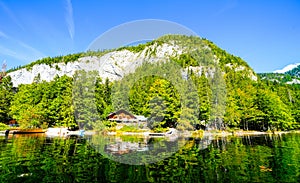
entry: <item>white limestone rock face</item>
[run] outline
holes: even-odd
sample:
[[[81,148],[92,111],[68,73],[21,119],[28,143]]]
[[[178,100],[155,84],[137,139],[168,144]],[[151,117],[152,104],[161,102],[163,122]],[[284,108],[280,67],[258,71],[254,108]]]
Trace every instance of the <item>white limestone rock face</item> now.
[[[41,80],[49,81],[53,80],[56,75],[61,76],[66,75],[70,77],[74,75],[75,71],[80,70],[92,71],[95,70],[99,72],[100,77],[104,79],[108,78],[110,81],[121,79],[125,75],[132,72],[144,62],[157,62],[172,56],[180,55],[182,51],[178,46],[165,44],[159,45],[159,46],[155,44],[146,48],[141,52],[135,53],[125,49],[123,50],[110,52],[100,57],[92,56],[84,57],[80,58],[76,61],[67,63],[68,64],[62,63],[53,64],[50,66],[45,64],[35,65],[30,69],[28,70],[25,68],[9,73],[12,79],[13,85],[16,87],[21,84],[29,84],[33,82],[35,77],[39,75]]]
[[[300,84],[300,80],[296,79],[292,79],[292,81],[289,81],[285,83],[287,84]]]
[[[253,71],[254,70],[249,69],[244,66],[234,64],[230,63],[229,63],[224,66],[231,68],[232,70],[233,68],[235,72],[241,72],[251,79],[251,80],[256,81],[258,80],[256,79],[258,79],[256,75]]]
[[[151,63],[167,61],[170,57],[178,57],[188,50],[184,47],[171,43],[155,44],[148,46],[140,52],[133,52],[125,49],[117,51],[110,52],[100,57],[90,56],[83,57],[73,62],[52,64],[51,66],[45,64],[35,65],[30,69],[22,69],[9,73],[12,79],[13,85],[16,87],[21,84],[29,84],[33,82],[35,77],[39,75],[41,80],[50,81],[54,79],[56,75],[61,76],[66,75],[72,77],[77,70],[98,71],[100,76],[104,81],[107,77],[111,81],[118,80],[128,74],[133,72],[145,62],[151,62]],[[197,67],[189,67],[189,69],[200,75],[204,68],[206,77],[213,77],[215,70],[216,69],[203,66]],[[227,64],[226,66],[241,72],[247,71],[249,77],[256,81],[257,78],[253,71],[242,66],[230,65]],[[187,78],[187,69],[182,69],[182,74],[183,78]],[[214,56],[214,61],[218,64],[218,59]]]

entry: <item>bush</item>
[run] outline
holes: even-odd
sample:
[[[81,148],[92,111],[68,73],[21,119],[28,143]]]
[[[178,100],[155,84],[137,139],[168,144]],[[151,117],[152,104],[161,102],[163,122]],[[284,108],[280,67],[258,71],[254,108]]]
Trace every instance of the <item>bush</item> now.
[[[127,132],[136,132],[140,131],[136,126],[130,125],[124,125],[120,130],[120,131]]]
[[[204,134],[204,131],[202,130],[197,130],[192,132],[192,137],[197,138],[202,138]]]
[[[9,126],[3,123],[0,123],[0,130],[3,131],[1,130],[5,130],[9,129]]]
[[[102,122],[106,127],[113,128],[111,127],[116,127],[117,126],[117,122],[113,121],[104,121]]]
[[[156,133],[164,133],[170,130],[168,129],[170,128],[157,127],[152,130]]]

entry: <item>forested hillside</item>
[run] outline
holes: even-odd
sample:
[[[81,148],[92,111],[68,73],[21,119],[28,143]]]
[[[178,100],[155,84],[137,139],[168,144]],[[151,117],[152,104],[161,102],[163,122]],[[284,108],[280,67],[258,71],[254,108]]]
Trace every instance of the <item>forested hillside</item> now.
[[[258,73],[258,77],[259,76],[261,80],[267,80],[273,82],[275,82],[283,84],[300,84],[300,78],[296,76],[289,74],[290,72],[289,70],[288,72],[283,74],[284,73]]]
[[[151,47],[152,52],[147,55],[157,55],[156,46],[164,44],[176,45],[181,48],[182,53],[166,58],[162,58],[162,62],[143,62],[134,72],[130,73],[119,80],[112,81],[103,78],[96,72],[91,73],[83,71],[76,71],[73,77],[63,76],[57,77],[50,82],[44,82],[37,76],[32,84],[20,85],[14,89],[9,76],[4,78],[0,85],[0,122],[6,123],[13,118],[24,128],[59,126],[79,126],[85,128],[107,128],[115,125],[106,121],[106,117],[109,113],[121,108],[125,108],[138,115],[143,115],[149,118],[149,128],[158,129],[169,127],[192,130],[198,125],[204,125],[209,128],[216,129],[224,129],[235,128],[247,130],[285,130],[298,129],[300,125],[300,94],[299,85],[289,85],[274,81],[259,79],[246,62],[240,58],[232,55],[223,50],[208,40],[197,37],[192,37],[173,35],[168,35],[143,45],[120,48],[116,50],[128,50],[132,52],[141,53]],[[43,63],[52,64],[60,62],[71,62],[81,57],[83,53],[63,57],[48,58],[35,62],[34,64]],[[93,74],[95,83],[76,82],[79,77],[87,77]],[[84,90],[93,84],[92,97],[85,97]],[[101,52],[85,53],[101,56],[110,51]],[[89,108],[89,104],[95,104],[96,112]],[[33,63],[23,67],[30,68]],[[291,80],[286,78],[279,76],[283,80]],[[85,100],[77,100],[83,96]]]
[[[286,72],[286,74],[296,77],[300,77],[300,66],[298,66],[296,67],[291,70]]]

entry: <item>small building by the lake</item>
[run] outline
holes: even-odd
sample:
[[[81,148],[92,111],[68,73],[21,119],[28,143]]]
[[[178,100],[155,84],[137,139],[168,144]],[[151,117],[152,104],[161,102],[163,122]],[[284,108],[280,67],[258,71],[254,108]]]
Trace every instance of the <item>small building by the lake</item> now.
[[[120,110],[119,110],[109,114],[107,117],[108,120],[111,121],[117,122],[119,124],[132,125],[136,126],[140,128],[146,128],[147,126],[147,118],[141,115],[135,115],[123,109],[122,109]]]

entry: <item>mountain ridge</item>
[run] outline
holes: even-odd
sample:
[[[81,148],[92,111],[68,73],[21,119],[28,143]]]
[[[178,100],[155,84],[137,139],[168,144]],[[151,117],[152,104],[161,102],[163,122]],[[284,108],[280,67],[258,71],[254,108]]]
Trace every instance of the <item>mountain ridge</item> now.
[[[273,73],[285,73],[291,70],[292,70],[300,65],[300,63],[292,63],[294,64],[290,64],[281,69],[273,71]]]
[[[162,128],[178,126],[181,130],[187,129],[191,130],[197,125],[204,125],[208,128],[222,130],[229,128],[239,128],[245,130],[279,130],[298,129],[300,125],[299,101],[300,85],[289,85],[285,83],[297,78],[286,74],[265,74],[267,79],[261,79],[264,75],[257,75],[244,60],[228,53],[209,41],[198,37],[168,35],[148,43],[131,47],[124,47],[103,52],[86,53],[78,57],[72,55],[43,59],[8,73],[10,77],[4,77],[1,84],[0,93],[5,104],[3,110],[0,110],[0,118],[6,122],[15,118],[23,127],[58,126],[82,125],[86,124],[87,129],[94,127],[101,129],[112,127],[110,122],[105,121],[108,114],[121,108],[131,111],[135,114],[142,115],[149,117],[149,126],[153,129],[162,130]],[[267,78],[277,76],[283,83],[272,82]],[[19,88],[14,90],[13,85]]]
[[[260,79],[283,84],[290,84],[288,85],[295,84],[300,84],[300,63],[293,63],[295,64],[290,64],[281,69],[273,71],[272,73],[258,73],[258,75],[260,78]]]
[[[101,77],[105,79],[107,78],[112,81],[122,78],[125,75],[134,71],[135,69],[146,61],[154,63],[163,60],[176,60],[182,67],[186,67],[180,61],[184,59],[184,62],[193,64],[193,57],[200,57],[197,59],[215,63],[224,70],[229,69],[233,69],[236,71],[248,71],[244,73],[253,80],[257,80],[257,76],[253,70],[247,63],[240,58],[230,54],[220,48],[207,39],[202,39],[198,37],[191,37],[179,35],[166,35],[155,40],[144,44],[140,44],[136,46],[130,46],[118,48],[111,50],[107,50],[99,52],[91,52],[74,54],[63,56],[38,60],[8,73],[11,77],[15,87],[21,84],[31,84],[37,76],[42,80],[51,81],[56,75],[61,76],[65,75],[69,76],[73,76],[76,70],[88,70],[86,71],[97,69]],[[203,68],[195,63],[190,68],[195,72],[201,72]],[[201,53],[194,54],[193,50],[201,51]],[[212,59],[206,59],[212,55]],[[214,63],[205,63],[209,65]]]

